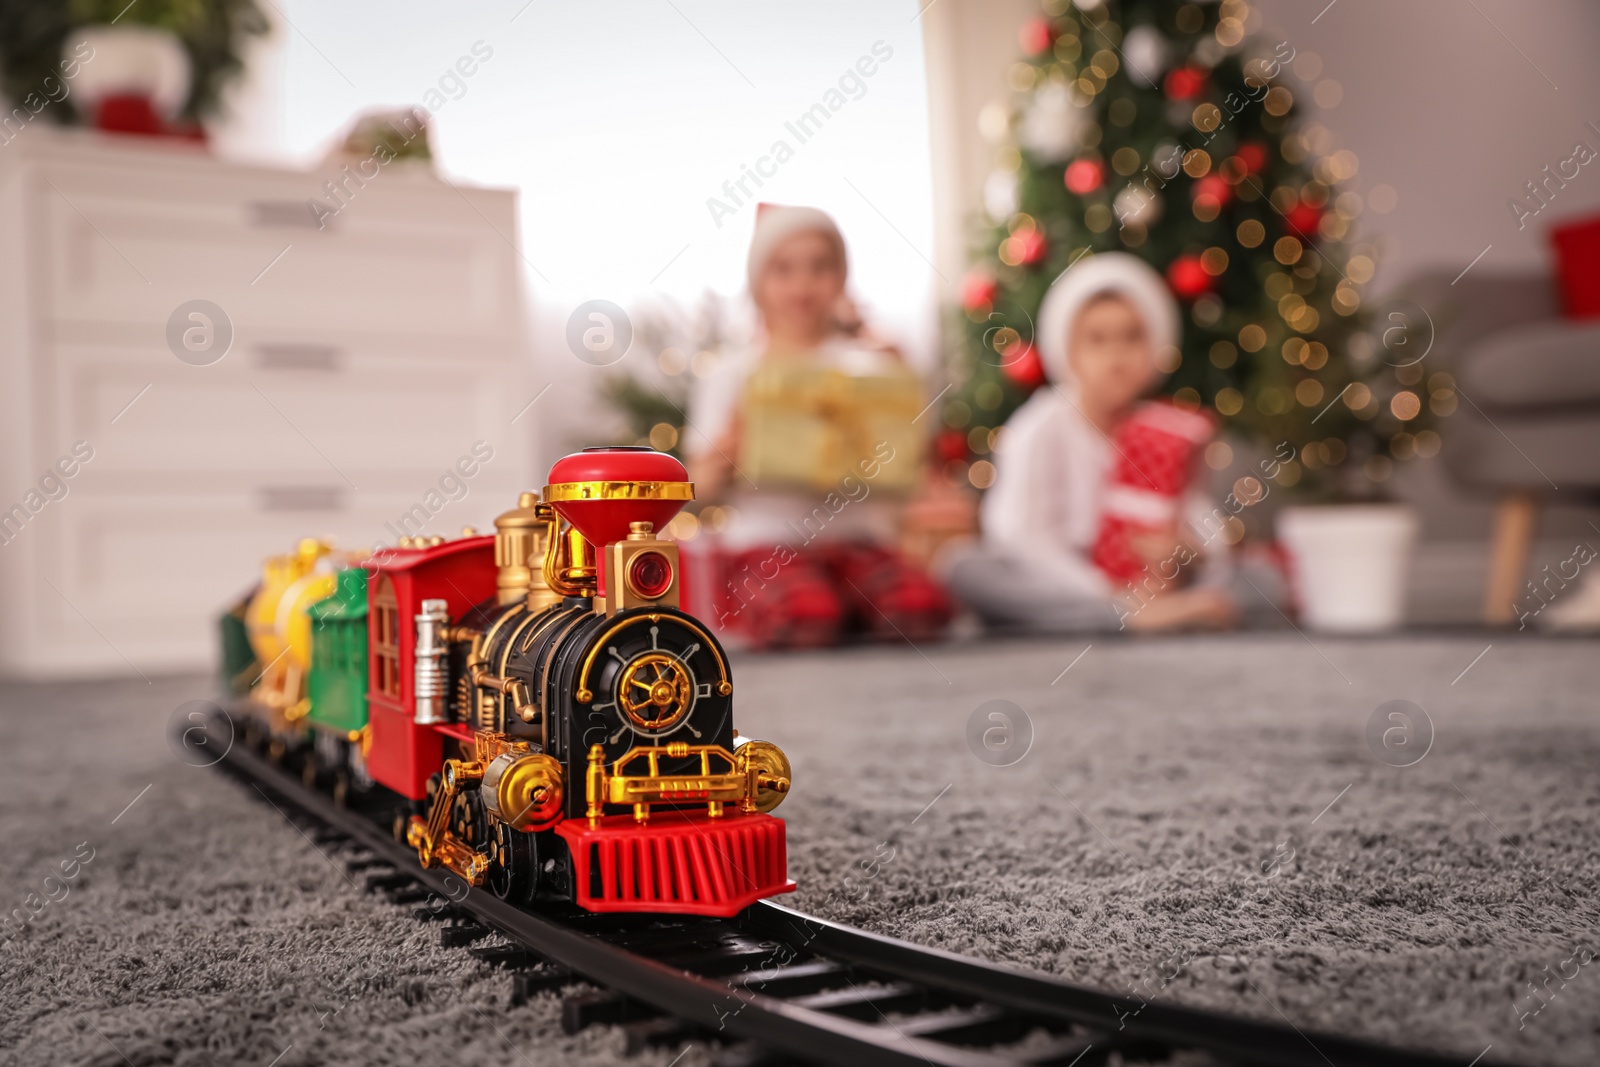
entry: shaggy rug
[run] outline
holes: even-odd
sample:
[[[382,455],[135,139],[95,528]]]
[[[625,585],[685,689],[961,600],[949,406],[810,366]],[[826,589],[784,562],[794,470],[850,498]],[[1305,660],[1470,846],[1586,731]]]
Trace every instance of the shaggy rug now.
[[[1600,765],[1599,672],[1593,643],[1456,635],[1348,641],[1285,636],[974,643],[738,659],[736,680],[741,731],[778,741],[792,757],[797,787],[783,808],[798,891],[784,903],[881,932],[1153,998],[1457,1054],[1515,1062],[1590,1065],[1600,1056]],[[85,1064],[610,1063],[621,1057],[622,1035],[606,1027],[564,1037],[554,994],[511,1008],[508,980],[383,899],[365,894],[272,806],[214,772],[185,766],[168,750],[167,718],[182,701],[212,695],[205,679],[0,687],[0,716],[13,758],[0,785],[0,830],[7,847],[0,894],[6,912],[43,900],[31,922],[6,926],[0,950],[0,1062]],[[666,1067],[677,1053],[663,1050],[631,1062]]]

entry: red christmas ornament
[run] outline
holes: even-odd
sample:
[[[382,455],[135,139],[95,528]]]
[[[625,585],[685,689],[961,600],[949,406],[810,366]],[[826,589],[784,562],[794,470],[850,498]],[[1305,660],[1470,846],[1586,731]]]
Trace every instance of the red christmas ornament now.
[[[1033,344],[1026,342],[1020,342],[1009,347],[1002,355],[1001,369],[1008,378],[1019,386],[1029,389],[1035,388],[1044,381],[1045,375],[1041,359]]]
[[[1087,159],[1079,159],[1070,164],[1065,170],[1064,183],[1069,190],[1078,195],[1085,195],[1101,187],[1104,180],[1104,169],[1098,161]]]
[[[963,309],[969,312],[985,311],[992,306],[998,294],[998,286],[994,278],[981,272],[974,272],[967,275],[963,282],[961,292],[961,302]]]
[[[1267,150],[1262,144],[1255,142],[1250,142],[1240,146],[1235,154],[1242,165],[1246,174],[1258,174],[1267,163]]]
[[[1208,197],[1214,200],[1219,207],[1226,206],[1230,201],[1233,193],[1232,186],[1218,174],[1210,174],[1200,179],[1195,183],[1193,194],[1196,201],[1203,197]]]
[[[1055,31],[1049,20],[1042,18],[1034,18],[1024,24],[1020,33],[1021,45],[1025,53],[1031,56],[1041,55],[1052,47],[1055,36]]]
[[[1172,100],[1187,100],[1199,95],[1205,86],[1206,72],[1193,67],[1179,67],[1168,73],[1164,82],[1165,95]]]
[[[1175,294],[1182,299],[1191,300],[1198,298],[1210,290],[1213,278],[1204,270],[1198,255],[1185,255],[1179,257],[1170,264],[1167,271],[1168,281]]]
[[[1286,213],[1286,221],[1290,230],[1308,239],[1313,238],[1317,235],[1320,221],[1324,213],[1322,208],[1301,201]]]
[[[940,461],[944,463],[958,462],[967,459],[968,449],[967,435],[963,432],[955,429],[946,429],[939,433],[935,441],[934,450]]]
[[[1047,245],[1043,236],[1036,230],[1029,229],[1016,233],[1010,238],[1015,256],[1019,263],[1033,266],[1043,260],[1047,250]]]

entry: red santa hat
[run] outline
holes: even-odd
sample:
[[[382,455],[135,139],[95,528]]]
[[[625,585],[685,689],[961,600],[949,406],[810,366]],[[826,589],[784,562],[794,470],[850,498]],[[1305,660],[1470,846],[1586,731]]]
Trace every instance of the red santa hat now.
[[[1177,345],[1180,335],[1180,312],[1163,276],[1134,255],[1120,252],[1107,252],[1085,257],[1062,272],[1052,284],[1041,305],[1035,332],[1035,344],[1049,379],[1070,394],[1075,387],[1067,357],[1067,346],[1074,319],[1094,299],[1110,292],[1126,298],[1143,318],[1157,365],[1152,367],[1152,379],[1161,376],[1159,363],[1163,354]]]
[[[747,279],[752,291],[756,288],[757,281],[769,258],[780,244],[789,237],[802,232],[817,232],[828,238],[835,248],[842,277],[848,275],[848,260],[842,235],[832,217],[825,212],[811,207],[761,203],[757,205],[756,220],[747,261]]]

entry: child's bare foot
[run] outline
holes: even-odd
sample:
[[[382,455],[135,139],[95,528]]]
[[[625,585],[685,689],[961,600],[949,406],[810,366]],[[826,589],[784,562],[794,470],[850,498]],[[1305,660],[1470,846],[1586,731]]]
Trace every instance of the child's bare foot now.
[[[1175,591],[1155,597],[1123,617],[1126,627],[1137,632],[1158,632],[1186,629],[1227,629],[1237,625],[1237,608],[1231,596],[1223,590],[1212,588],[1198,588]]]

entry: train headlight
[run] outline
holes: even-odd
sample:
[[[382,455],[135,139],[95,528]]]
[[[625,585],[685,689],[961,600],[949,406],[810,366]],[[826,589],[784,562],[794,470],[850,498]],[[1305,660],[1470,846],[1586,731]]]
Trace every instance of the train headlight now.
[[[638,553],[630,561],[627,572],[627,582],[631,591],[642,598],[654,600],[663,596],[673,587],[674,569],[671,562],[663,552],[653,550]]]

